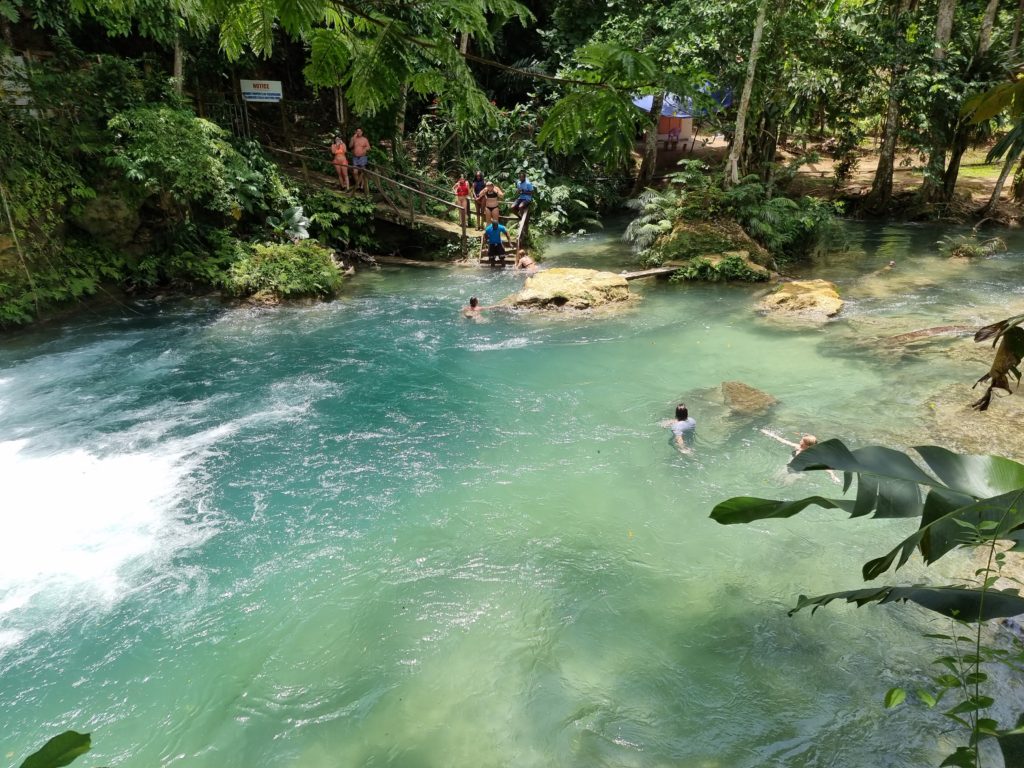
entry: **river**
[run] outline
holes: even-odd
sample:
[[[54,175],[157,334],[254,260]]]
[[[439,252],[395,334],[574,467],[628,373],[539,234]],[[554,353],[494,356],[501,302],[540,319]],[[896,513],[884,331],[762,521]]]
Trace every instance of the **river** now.
[[[487,314],[483,322],[465,321],[456,311],[474,294],[487,304],[516,289],[516,277],[482,271],[388,269],[360,273],[334,303],[263,310],[224,307],[212,300],[146,301],[6,338],[0,348],[0,477],[5,513],[0,548],[0,720],[6,764],[16,764],[51,735],[69,728],[93,733],[94,750],[83,765],[213,768],[388,766],[645,767],[934,765],[956,743],[944,720],[916,705],[885,712],[881,698],[892,685],[922,686],[939,647],[921,634],[947,627],[913,609],[844,607],[786,617],[798,596],[860,586],[859,567],[910,532],[913,521],[848,521],[824,509],[759,525],[722,527],[707,517],[716,502],[737,494],[777,496],[836,491],[825,477],[786,475],[787,450],[757,428],[842,437],[854,444],[912,439],[930,393],[983,373],[940,358],[890,358],[857,341],[870,329],[904,330],[958,322],[981,324],[1024,302],[1024,239],[992,260],[954,266],[936,253],[934,228],[850,224],[846,243],[802,271],[838,281],[848,302],[846,319],[823,327],[787,328],[753,315],[751,286],[636,284],[643,301],[616,317]],[[614,232],[553,243],[547,263],[622,267],[629,256]],[[713,391],[732,378],[757,386],[781,400],[769,418],[738,420],[717,403]],[[694,457],[676,454],[659,424],[684,399],[699,424]],[[897,580],[925,577],[913,564]],[[871,275],[892,257],[895,271]]]

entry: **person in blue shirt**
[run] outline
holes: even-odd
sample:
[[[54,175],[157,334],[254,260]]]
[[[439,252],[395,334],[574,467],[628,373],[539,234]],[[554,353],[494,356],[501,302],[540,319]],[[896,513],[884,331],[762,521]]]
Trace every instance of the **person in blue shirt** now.
[[[536,194],[536,187],[527,178],[525,172],[520,172],[518,181],[516,188],[518,195],[511,207],[512,212],[517,216],[521,215],[526,208],[531,205]]]
[[[502,267],[505,262],[505,249],[502,243],[502,234],[504,236],[509,248],[513,247],[507,230],[504,225],[492,221],[484,231],[484,236],[488,246],[488,252],[489,262],[491,266],[495,265],[496,259],[500,260]]]

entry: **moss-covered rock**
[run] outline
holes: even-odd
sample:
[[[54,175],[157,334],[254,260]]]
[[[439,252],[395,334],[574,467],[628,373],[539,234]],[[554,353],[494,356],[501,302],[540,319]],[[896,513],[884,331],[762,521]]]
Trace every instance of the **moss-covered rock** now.
[[[823,321],[838,315],[844,304],[835,285],[827,280],[794,281],[782,284],[774,292],[763,298],[758,307],[759,311],[767,314],[804,320]]]
[[[588,309],[627,301],[630,297],[628,284],[624,277],[615,273],[584,269],[556,268],[543,271],[527,279],[522,291],[505,299],[503,304],[519,308],[535,308],[556,309],[566,307],[576,309]]]
[[[311,240],[305,240],[297,243],[266,244],[253,246],[251,251],[233,263],[228,271],[223,287],[227,293],[240,297],[257,297],[262,304],[274,299],[327,298],[334,295],[341,286],[342,276],[330,250]]]
[[[672,282],[692,280],[714,282],[724,281],[761,282],[770,280],[774,275],[770,270],[752,261],[748,252],[738,251],[693,258],[679,269],[671,278]]]
[[[663,262],[686,261],[698,257],[720,256],[737,252],[746,252],[748,261],[767,268],[772,262],[770,254],[759,244],[749,237],[737,222],[728,220],[715,221],[705,220],[678,220],[671,231],[656,244],[654,249],[656,257]]]
[[[72,218],[73,224],[93,237],[99,245],[115,249],[122,248],[132,242],[140,224],[139,204],[129,201],[126,197],[115,192],[104,192],[85,202]]]
[[[725,404],[734,414],[743,415],[758,415],[766,412],[779,402],[774,396],[739,381],[726,381],[721,383],[722,396]]]

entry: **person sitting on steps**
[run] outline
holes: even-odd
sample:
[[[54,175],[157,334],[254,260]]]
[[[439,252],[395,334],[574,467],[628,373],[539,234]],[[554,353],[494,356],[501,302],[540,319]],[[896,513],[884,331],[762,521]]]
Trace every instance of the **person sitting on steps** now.
[[[536,191],[536,187],[528,180],[525,172],[520,172],[516,188],[518,195],[511,207],[511,211],[518,217],[532,204]]]

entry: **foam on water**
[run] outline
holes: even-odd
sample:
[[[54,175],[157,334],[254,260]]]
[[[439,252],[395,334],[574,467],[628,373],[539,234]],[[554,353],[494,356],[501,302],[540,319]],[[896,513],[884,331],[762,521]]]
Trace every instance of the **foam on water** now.
[[[235,431],[236,425],[224,425],[181,440],[170,441],[158,449],[100,454],[79,447],[43,455],[34,455],[29,440],[0,442],[0,487],[4,487],[9,515],[5,522],[5,534],[0,540],[0,651],[18,644],[31,630],[59,628],[73,605],[108,609],[134,589],[145,573],[166,563],[177,551],[200,544],[216,531],[215,521],[193,503],[197,491],[194,475],[211,445]],[[140,440],[140,429],[121,436],[128,445]]]

